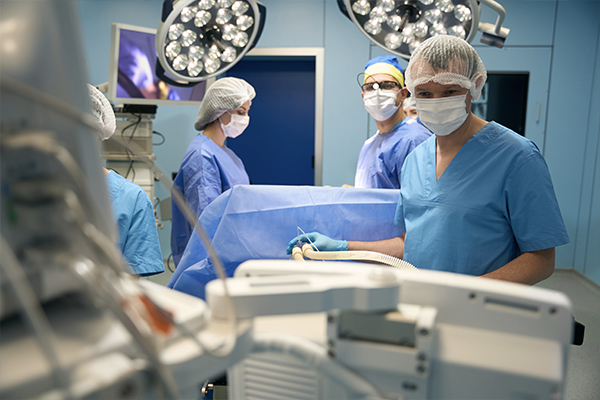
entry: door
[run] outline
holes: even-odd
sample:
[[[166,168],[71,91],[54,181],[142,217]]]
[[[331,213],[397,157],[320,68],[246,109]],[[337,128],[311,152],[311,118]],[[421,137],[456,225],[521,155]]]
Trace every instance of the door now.
[[[252,184],[295,185],[315,185],[315,57],[307,56],[246,56],[232,68],[226,72],[226,76],[238,77],[245,80],[255,88],[256,96],[252,103],[250,111],[250,124],[244,133],[235,139],[227,139],[226,145],[230,148],[242,159]]]

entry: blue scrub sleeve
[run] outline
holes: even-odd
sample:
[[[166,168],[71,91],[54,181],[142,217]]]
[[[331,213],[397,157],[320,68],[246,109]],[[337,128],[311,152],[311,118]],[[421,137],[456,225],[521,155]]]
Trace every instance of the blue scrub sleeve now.
[[[144,276],[151,275],[164,272],[164,267],[156,225],[153,208],[150,200],[144,192],[140,191],[137,195],[135,203],[134,213],[131,217],[131,224],[127,236],[123,245],[123,255],[135,273]]]
[[[188,179],[184,178],[184,191],[186,194],[186,199],[199,218],[203,210],[219,196],[222,192],[222,180],[219,168],[215,160],[211,157],[203,155],[201,159],[201,168],[196,168],[193,172],[188,169],[190,173],[185,175],[191,177]]]
[[[521,251],[526,252],[546,249],[558,246],[570,242],[563,222],[547,165],[540,152],[535,152],[524,158],[516,164],[508,176],[504,190],[504,197],[509,220],[515,237]]]

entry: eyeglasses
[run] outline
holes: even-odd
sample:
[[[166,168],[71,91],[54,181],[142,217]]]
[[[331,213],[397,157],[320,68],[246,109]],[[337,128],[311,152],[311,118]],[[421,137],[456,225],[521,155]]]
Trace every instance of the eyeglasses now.
[[[374,82],[364,83],[361,87],[363,91],[364,92],[368,92],[376,90],[380,88],[380,89],[385,90],[392,90],[397,87],[401,88],[400,84],[396,82],[390,81],[386,81],[378,82]]]

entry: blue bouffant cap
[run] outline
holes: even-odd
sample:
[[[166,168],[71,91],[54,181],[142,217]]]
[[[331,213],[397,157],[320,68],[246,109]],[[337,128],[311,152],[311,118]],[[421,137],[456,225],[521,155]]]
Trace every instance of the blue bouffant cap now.
[[[378,74],[387,74],[393,76],[403,88],[404,86],[404,81],[403,70],[396,57],[389,55],[384,56],[380,56],[373,58],[367,62],[364,72],[364,81],[370,76]]]

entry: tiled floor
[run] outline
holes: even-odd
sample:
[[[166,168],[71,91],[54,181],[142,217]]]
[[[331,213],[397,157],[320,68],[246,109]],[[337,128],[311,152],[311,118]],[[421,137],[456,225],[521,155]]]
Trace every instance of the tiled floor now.
[[[573,314],[576,320],[585,325],[585,332],[584,343],[580,346],[571,346],[568,364],[565,396],[564,400],[600,400],[600,287],[580,273],[574,270],[561,269],[555,271],[551,278],[538,284],[537,286],[563,292],[569,297],[573,305]]]

